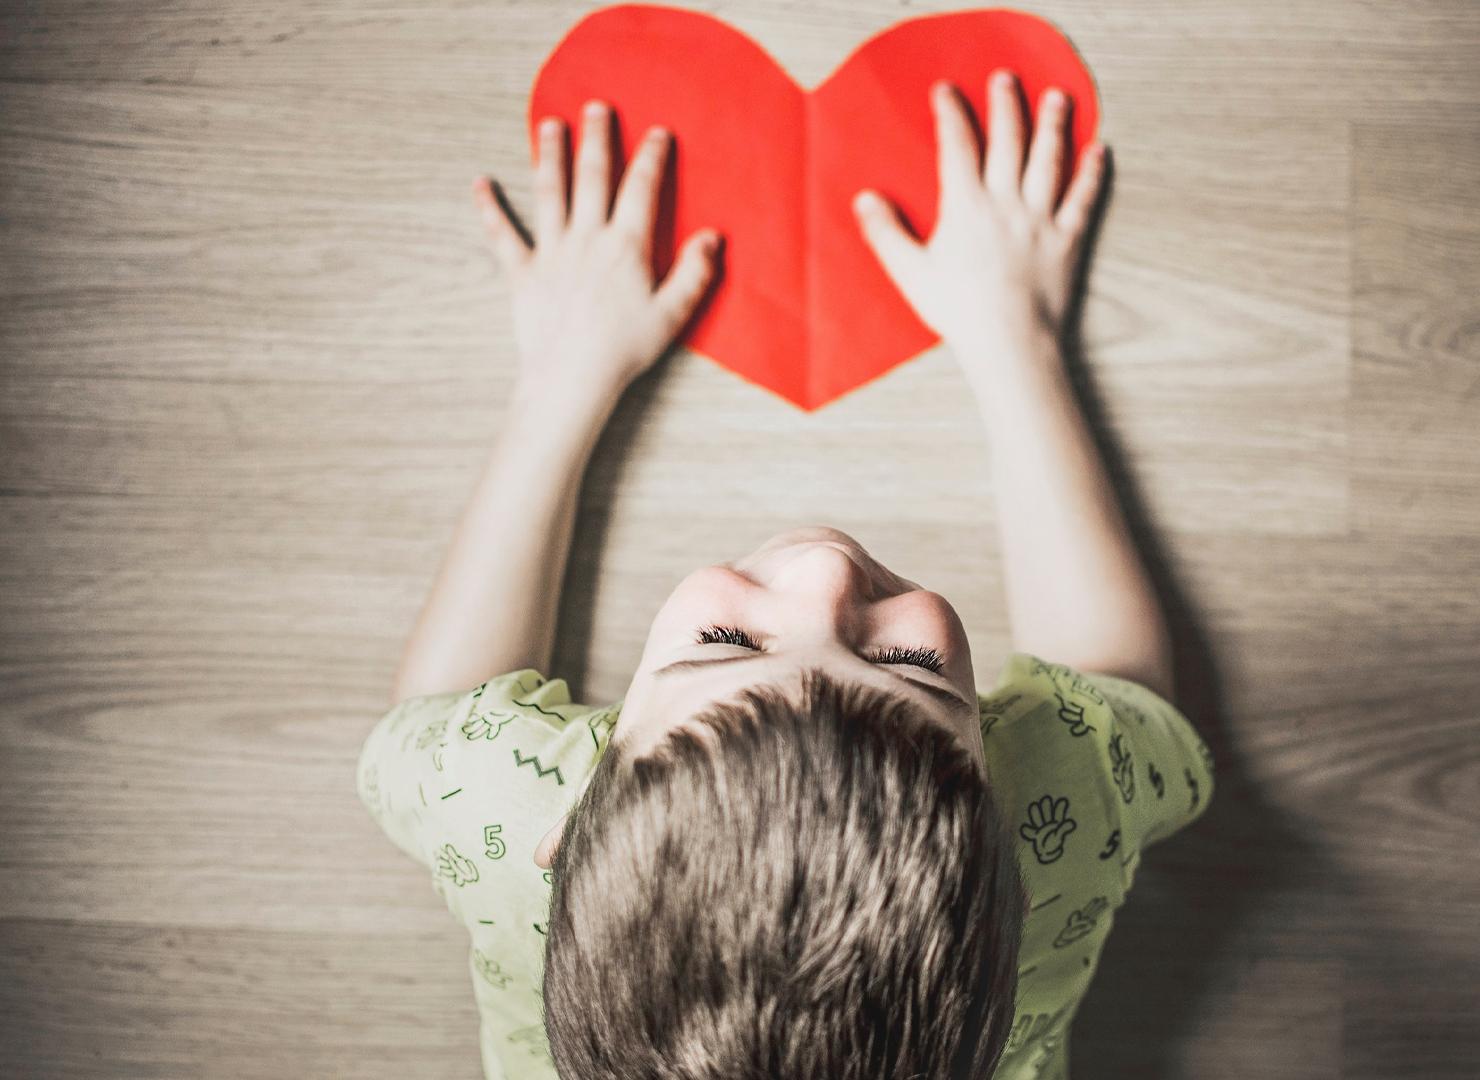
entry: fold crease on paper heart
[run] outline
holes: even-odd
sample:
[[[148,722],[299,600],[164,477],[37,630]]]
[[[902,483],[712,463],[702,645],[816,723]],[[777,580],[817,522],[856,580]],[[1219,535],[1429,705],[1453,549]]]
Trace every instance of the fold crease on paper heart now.
[[[882,29],[860,44],[815,88],[804,91],[755,40],[704,13],[656,5],[624,4],[596,10],[575,24],[546,59],[534,82],[528,115],[531,161],[537,157],[539,119],[557,114],[578,132],[584,101],[598,97],[613,106],[619,127],[614,176],[646,128],[661,123],[674,133],[653,239],[656,280],[667,274],[679,244],[698,228],[715,227],[725,236],[721,273],[678,342],[809,412],[907,362],[940,341],[902,298],[864,240],[851,208],[852,195],[867,186],[886,196],[921,243],[933,229],[937,191],[934,120],[927,89],[938,78],[953,82],[971,104],[979,133],[985,133],[985,87],[989,71],[1004,65],[1017,71],[1031,119],[1039,94],[1049,85],[1061,86],[1075,103],[1061,191],[1078,151],[1094,137],[1100,113],[1093,78],[1066,38],[1045,19],[1012,9],[967,10],[909,19]]]

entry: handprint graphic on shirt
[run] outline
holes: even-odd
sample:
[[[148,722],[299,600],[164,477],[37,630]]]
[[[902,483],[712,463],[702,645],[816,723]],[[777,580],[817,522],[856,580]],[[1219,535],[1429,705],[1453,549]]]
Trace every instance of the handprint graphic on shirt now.
[[[490,955],[475,949],[472,952],[473,965],[478,974],[488,983],[498,989],[506,989],[513,978],[504,972],[499,962]]]
[[[1018,1013],[1006,1045],[1006,1052],[1011,1053],[1021,1052],[1028,1045],[1039,1040],[1047,1041],[1064,1015],[1072,1009],[1077,1002],[1069,1002],[1053,1013]]]
[[[1065,693],[1076,693],[1093,701],[1096,705],[1103,706],[1107,704],[1099,689],[1079,672],[1063,664],[1039,661],[1030,668],[1030,674],[1046,673],[1056,687],[1065,687]]]
[[[1122,697],[1116,701],[1115,708],[1118,713],[1131,716],[1143,727],[1148,721],[1148,716],[1137,704],[1126,697]]]
[[[1075,702],[1071,702],[1055,690],[1055,695],[1059,702],[1058,718],[1068,726],[1070,734],[1076,737],[1086,735],[1096,729],[1092,726],[1084,721],[1085,710],[1083,706]]]
[[[1108,906],[1107,898],[1102,896],[1093,899],[1082,908],[1071,912],[1064,927],[1053,942],[1054,948],[1063,948],[1084,937],[1094,929],[1098,918]]]
[[[491,740],[496,739],[504,727],[514,718],[516,714],[505,712],[492,712],[485,714],[473,715],[460,729],[468,740],[484,739]]]
[[[1058,1030],[1046,1032],[1042,1040],[1041,1048],[1042,1056],[1035,1062],[1034,1071],[1035,1078],[1044,1076],[1055,1064],[1056,1059],[1055,1055],[1063,1039],[1064,1033]]]
[[[549,1050],[545,1026],[541,1023],[511,1031],[506,1037],[509,1044],[517,1046],[522,1045],[529,1053],[538,1057],[553,1065],[554,1060]]]
[[[1126,747],[1123,734],[1117,733],[1109,741],[1109,752],[1112,764],[1114,778],[1124,802],[1130,803],[1134,797],[1135,781],[1131,751]]]
[[[460,854],[450,842],[436,850],[436,867],[438,875],[450,879],[454,885],[461,887],[479,880],[478,869],[473,862]]]
[[[423,750],[442,740],[445,736],[448,723],[448,718],[444,716],[431,720],[418,736],[416,743],[416,749]]]
[[[1077,828],[1077,822],[1069,816],[1069,800],[1066,796],[1055,799],[1046,794],[1027,807],[1027,821],[1020,826],[1020,836],[1032,844],[1035,856],[1040,864],[1050,864],[1062,857],[1065,840]]]

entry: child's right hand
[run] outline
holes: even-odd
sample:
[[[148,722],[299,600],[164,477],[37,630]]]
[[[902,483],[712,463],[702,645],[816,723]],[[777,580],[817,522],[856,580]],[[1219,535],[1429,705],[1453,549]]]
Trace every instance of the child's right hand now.
[[[950,345],[964,363],[977,363],[983,352],[1037,326],[1060,335],[1090,212],[1098,195],[1103,169],[1102,146],[1096,142],[1087,147],[1059,205],[1053,205],[1061,179],[1066,106],[1062,93],[1045,92],[1024,169],[1024,123],[1014,77],[1003,68],[990,81],[989,139],[984,170],[978,140],[960,97],[948,83],[935,83],[931,95],[937,133],[939,202],[934,232],[923,246],[907,232],[891,205],[867,188],[853,202],[866,240],[894,284],[920,317]]]

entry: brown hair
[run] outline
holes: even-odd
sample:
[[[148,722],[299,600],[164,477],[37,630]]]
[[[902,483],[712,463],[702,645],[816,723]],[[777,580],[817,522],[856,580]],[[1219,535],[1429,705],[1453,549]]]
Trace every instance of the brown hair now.
[[[610,744],[569,816],[556,855],[542,992],[549,1045],[559,1074],[569,1080],[981,1080],[991,1076],[1012,1024],[1024,897],[1011,836],[978,763],[952,734],[904,698],[806,670],[798,697],[770,685],[748,687],[669,732],[645,757],[631,757],[620,740]]]

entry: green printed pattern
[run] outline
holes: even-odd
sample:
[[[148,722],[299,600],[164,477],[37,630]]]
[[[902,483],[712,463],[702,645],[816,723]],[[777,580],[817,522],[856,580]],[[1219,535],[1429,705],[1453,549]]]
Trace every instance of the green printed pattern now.
[[[540,985],[552,878],[532,861],[543,833],[577,801],[617,722],[622,703],[595,707],[571,702],[566,682],[526,669],[498,676],[471,690],[411,698],[384,714],[364,745],[358,771],[359,796],[389,837],[428,870],[434,888],[470,934],[470,976],[481,1019],[480,1046],[487,1080],[555,1080],[543,1027]],[[1025,653],[1010,653],[992,690],[978,696],[989,775],[1012,825],[1031,902],[1024,934],[1015,1022],[996,1080],[1064,1079],[1068,1072],[1067,1032],[1145,847],[1170,835],[1199,816],[1213,793],[1212,757],[1183,714],[1149,689],[1111,676],[1083,673]]]

